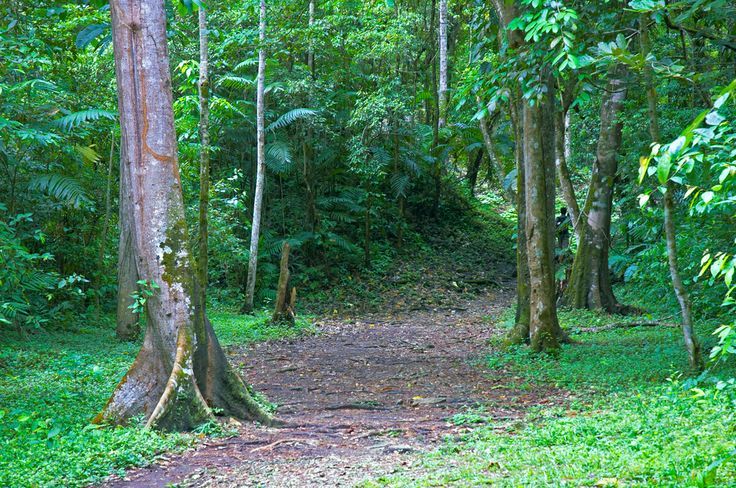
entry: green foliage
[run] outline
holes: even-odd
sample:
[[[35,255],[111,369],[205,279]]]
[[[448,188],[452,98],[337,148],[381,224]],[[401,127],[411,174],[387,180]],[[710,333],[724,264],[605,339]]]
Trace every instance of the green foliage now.
[[[732,220],[736,215],[736,154],[733,149],[733,144],[736,140],[736,129],[733,124],[733,108],[727,102],[732,101],[736,86],[735,80],[719,93],[711,109],[701,112],[672,143],[664,145],[654,145],[650,156],[642,158],[639,173],[640,182],[646,177],[656,175],[659,185],[681,185],[687,188],[682,199],[691,201],[690,210],[692,214],[705,217],[719,225],[723,219]],[[729,246],[721,249],[704,249],[699,272],[696,278],[708,277],[707,286],[712,287],[718,279],[725,284],[726,290],[722,306],[734,311],[736,303],[733,297],[736,286],[733,281],[736,270],[736,248],[732,233],[727,232],[721,239],[711,238],[707,245]],[[722,325],[713,333],[719,337],[719,344],[711,350],[711,359],[722,359],[736,353],[736,323]],[[649,193],[639,196],[640,205],[646,205],[650,198]],[[667,191],[667,186],[661,186],[657,189],[661,192]]]
[[[20,214],[5,222],[3,208],[0,203],[0,322],[3,326],[0,331],[10,329],[25,333],[32,329],[38,329],[50,327],[58,329],[67,324],[71,318],[69,314],[84,296],[80,287],[87,281],[82,277],[75,274],[63,278],[49,267],[54,258],[51,254],[41,250],[46,238],[41,231],[33,229],[33,221],[30,214]]]
[[[0,486],[49,486],[82,487],[95,483],[112,473],[122,474],[125,468],[150,464],[161,452],[182,450],[190,446],[203,435],[230,435],[228,428],[217,423],[206,424],[192,434],[164,434],[142,428],[135,423],[122,427],[93,426],[90,421],[104,405],[110,393],[133,361],[141,344],[116,341],[111,327],[104,328],[80,326],[74,331],[62,333],[50,332],[38,335],[29,341],[15,338],[14,334],[0,329]],[[210,316],[217,335],[226,346],[237,347],[256,341],[271,340],[311,333],[314,329],[308,319],[300,317],[293,326],[272,325],[266,312],[250,317],[224,311],[216,311]]]
[[[494,405],[455,416],[452,420],[461,425],[478,425],[468,433],[427,455],[405,475],[401,472],[360,485],[366,488],[380,486],[402,487],[449,486],[686,486],[729,487],[736,474],[736,459],[734,455],[733,426],[736,391],[733,383],[715,380],[708,376],[697,379],[684,379],[676,372],[688,367],[677,328],[641,327],[578,333],[573,336],[578,344],[566,345],[558,359],[531,354],[524,348],[504,352],[494,349],[488,363],[491,370],[501,369],[519,376],[519,384],[506,387],[526,390],[543,403],[518,420],[495,420],[492,414]],[[598,315],[590,312],[565,312],[560,315],[563,327],[573,330],[594,327],[602,327],[631,319]],[[512,310],[504,316],[511,319]],[[733,369],[721,373],[733,374]]]
[[[141,314],[145,312],[145,306],[149,298],[153,297],[156,291],[160,289],[159,285],[152,281],[150,282],[146,280],[137,280],[138,290],[130,295],[134,302],[127,307],[132,310],[136,314]]]

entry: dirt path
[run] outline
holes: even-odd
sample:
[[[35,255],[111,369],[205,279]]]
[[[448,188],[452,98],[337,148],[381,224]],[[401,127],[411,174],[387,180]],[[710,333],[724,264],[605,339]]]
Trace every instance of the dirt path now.
[[[503,371],[489,372],[478,366],[487,351],[487,339],[499,333],[488,319],[507,307],[513,294],[502,290],[450,310],[415,311],[403,316],[372,316],[353,321],[327,320],[319,324],[320,334],[298,340],[258,344],[248,350],[232,349],[228,351],[253,387],[279,405],[279,415],[288,425],[281,428],[268,428],[242,424],[239,437],[209,441],[194,451],[172,458],[150,468],[133,471],[123,480],[110,481],[107,486],[147,487],[174,484],[178,486],[258,487],[318,487],[351,486],[363,479],[389,473],[399,467],[411,469],[419,452],[435,448],[445,435],[457,434],[461,429],[446,420],[467,406],[484,405],[491,416],[498,419],[518,419],[529,406],[547,402],[539,393],[517,387],[518,379]]]

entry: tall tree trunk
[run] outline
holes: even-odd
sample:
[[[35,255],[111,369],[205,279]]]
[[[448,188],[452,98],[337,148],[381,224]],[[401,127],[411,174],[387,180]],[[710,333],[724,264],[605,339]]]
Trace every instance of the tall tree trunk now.
[[[139,333],[139,316],[130,307],[133,303],[132,295],[137,291],[138,272],[136,264],[134,241],[133,203],[131,191],[131,183],[124,146],[121,141],[120,151],[119,204],[119,236],[117,280],[118,284],[117,295],[116,334],[118,339],[128,341],[136,339]]]
[[[677,250],[675,216],[674,187],[672,181],[668,180],[663,200],[664,212],[664,227],[669,267],[673,288],[680,307],[682,323],[681,327],[688,356],[690,367],[696,370],[702,370],[703,366],[702,350],[693,328],[690,297],[680,275],[677,262]],[[654,74],[648,59],[644,66],[643,74],[646,85],[650,134],[653,142],[657,144],[661,140],[658,117],[658,98],[654,81]],[[640,37],[640,48],[642,56],[646,59],[650,52],[650,44],[648,26],[649,19],[647,15],[642,14],[639,19]]]
[[[127,171],[124,178],[132,204],[130,217],[137,269],[141,279],[160,287],[146,302],[147,330],[143,345],[128,373],[124,376],[96,421],[119,423],[143,413],[147,425],[166,429],[187,430],[212,417],[212,408],[221,409],[226,415],[269,422],[270,418],[253,399],[243,382],[229,364],[199,301],[195,273],[188,244],[188,233],[178,165],[166,31],[166,14],[163,0],[111,0],[113,37],[121,131],[121,162]]]
[[[609,72],[608,84],[603,95],[600,117],[600,128],[596,157],[583,213],[587,217],[578,222],[578,230],[579,242],[568,285],[560,302],[573,308],[600,309],[610,312],[620,312],[621,308],[613,293],[608,262],[611,238],[610,234],[615,180],[617,169],[617,156],[621,143],[622,122],[618,119],[626,97],[626,68],[622,65],[615,65]]]
[[[566,338],[557,320],[554,255],[555,218],[554,205],[555,183],[554,175],[555,161],[554,141],[553,104],[548,92],[541,100],[537,100],[533,105],[525,100],[522,110],[523,144],[523,158],[526,200],[526,222],[525,226],[530,279],[529,296],[530,309],[529,326],[530,345],[534,351],[552,351],[558,349],[560,342]]]
[[[516,196],[517,224],[516,254],[517,276],[517,300],[514,326],[505,341],[507,345],[529,343],[530,338],[529,331],[530,309],[529,293],[530,287],[530,278],[527,251],[526,228],[526,207],[525,174],[523,154],[523,135],[521,123],[521,103],[518,99],[510,103],[515,143],[515,161],[517,173],[516,178],[517,189]]]
[[[524,185],[518,188],[520,208],[517,227],[524,230],[524,250],[517,249],[517,260],[525,254],[527,266],[517,261],[517,313],[516,324],[506,341],[511,342],[528,341],[534,351],[555,351],[567,337],[557,320],[554,260],[555,143],[553,105],[549,90],[532,105],[529,100],[522,100],[518,92],[512,108],[518,129],[516,142],[519,147],[517,177]],[[493,0],[493,4],[501,24],[507,26],[518,14],[515,3],[504,0]],[[507,31],[510,48],[518,48],[524,45],[523,35],[519,30]],[[552,89],[551,80],[547,79],[548,88]],[[522,200],[524,212],[520,212]]]
[[[444,128],[446,124],[448,101],[448,23],[447,15],[448,16],[447,0],[439,0],[439,84],[438,89],[439,111],[438,125],[440,129]]]
[[[246,302],[244,306],[244,311],[249,312],[253,311],[257,270],[260,229],[262,213],[263,192],[265,180],[265,67],[266,61],[265,42],[266,20],[266,5],[265,0],[261,0],[260,5],[259,38],[260,43],[257,82],[257,171],[253,212],[252,226],[246,296]]]
[[[447,104],[447,0],[439,0],[438,11],[438,44],[439,60],[433,59],[432,66],[432,85],[435,90],[436,106],[435,104],[436,114],[433,129],[433,149],[436,159],[433,170],[434,190],[432,208],[433,217],[438,218],[442,187],[442,176],[445,162],[443,156],[439,153],[440,137],[440,130],[446,126]],[[432,28],[434,28],[434,9],[436,0],[432,1]]]
[[[200,4],[198,13],[200,52],[199,77],[199,96],[200,118],[199,124],[200,146],[200,180],[199,203],[199,243],[197,267],[197,274],[199,282],[200,302],[202,306],[206,311],[206,292],[208,284],[208,218],[210,175],[210,161],[209,110],[209,93],[210,87],[208,53],[208,32],[206,12],[204,7]]]

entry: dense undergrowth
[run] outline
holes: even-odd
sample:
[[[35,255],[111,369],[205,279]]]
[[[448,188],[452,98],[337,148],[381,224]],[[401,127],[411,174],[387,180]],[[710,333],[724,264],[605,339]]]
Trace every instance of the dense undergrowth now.
[[[696,379],[688,374],[686,357],[679,328],[673,326],[663,307],[650,317],[617,317],[577,311],[560,311],[560,320],[573,334],[576,344],[565,345],[557,358],[535,355],[523,348],[504,351],[494,345],[487,361],[490,375],[495,370],[504,369],[521,378],[518,388],[530,389],[549,400],[548,404],[530,410],[524,421],[498,421],[488,415],[482,406],[449,419],[457,423],[475,425],[465,436],[449,440],[442,448],[422,458],[421,476],[416,475],[417,469],[371,482],[365,486],[640,486],[699,487],[732,486],[736,475],[736,418],[736,386],[733,380],[718,380],[734,377],[734,365],[719,365]],[[714,345],[714,323],[701,320],[696,329],[708,346]],[[606,326],[650,320],[664,325],[627,328]],[[509,328],[513,317],[510,312],[499,320]],[[635,301],[635,289],[624,293],[630,304]]]
[[[375,253],[376,257],[369,268],[358,271],[348,271],[339,279],[305,288],[304,306],[318,313],[351,314],[380,311],[403,311],[422,310],[457,306],[458,302],[475,296],[512,279],[515,272],[514,261],[514,247],[515,214],[512,206],[493,193],[485,193],[480,200],[470,199],[463,190],[454,189],[436,218],[427,217],[419,220],[408,230],[402,247],[397,249],[387,240]]]
[[[185,449],[203,435],[212,433],[211,427],[189,434],[164,434],[141,428],[137,425],[116,428],[91,425],[90,420],[103,406],[115,385],[130,366],[141,345],[117,341],[112,327],[79,327],[74,331],[37,333],[31,338],[19,339],[13,331],[0,334],[0,486],[53,486],[66,487],[85,486],[115,472],[122,473],[125,468],[150,464],[161,452]],[[265,313],[250,317],[227,312],[213,312],[210,317],[220,340],[226,346],[287,337],[309,332],[312,328],[308,320],[300,320],[293,326],[273,326]]]

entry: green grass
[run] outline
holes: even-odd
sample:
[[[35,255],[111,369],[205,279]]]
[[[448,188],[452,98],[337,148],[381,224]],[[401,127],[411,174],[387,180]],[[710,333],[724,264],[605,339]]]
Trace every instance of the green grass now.
[[[90,424],[90,420],[104,405],[113,388],[131,364],[140,344],[121,343],[115,339],[112,327],[98,328],[87,327],[71,332],[38,334],[20,341],[14,333],[0,334],[0,485],[9,487],[38,486],[81,487],[129,467],[149,464],[162,452],[186,448],[196,441],[197,436],[192,434],[162,434],[137,427],[99,428]],[[270,325],[267,314],[261,313],[252,318],[226,312],[211,313],[212,322],[223,345],[234,345],[292,336],[310,331],[312,326],[305,320],[300,320],[292,327]]]
[[[420,469],[367,482],[364,486],[490,486],[509,487],[559,486],[634,486],[639,487],[736,486],[736,465],[734,461],[736,445],[736,387],[726,382],[717,383],[712,372],[694,380],[678,372],[686,370],[687,364],[679,329],[662,327],[641,327],[636,328],[573,334],[578,344],[565,346],[558,358],[534,355],[524,347],[503,352],[495,348],[487,360],[490,370],[503,368],[522,378],[529,388],[539,390],[541,396],[559,397],[557,405],[532,408],[524,421],[500,422],[487,417],[483,409],[467,412],[452,419],[458,424],[479,425],[463,438],[450,440],[440,449],[423,457]],[[585,312],[560,312],[561,323],[569,329],[598,326],[631,318],[607,317]],[[712,324],[702,324],[697,328],[701,338],[711,339]],[[732,366],[715,372],[719,377],[730,378],[736,374]]]

